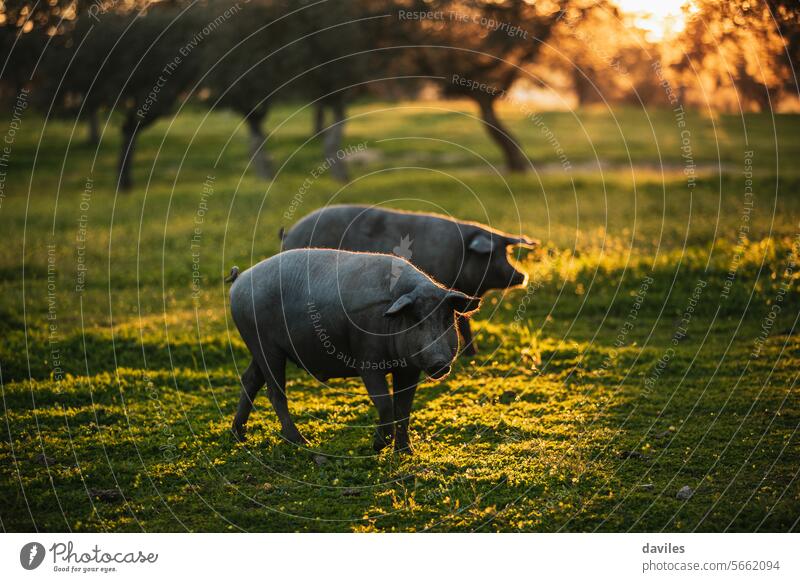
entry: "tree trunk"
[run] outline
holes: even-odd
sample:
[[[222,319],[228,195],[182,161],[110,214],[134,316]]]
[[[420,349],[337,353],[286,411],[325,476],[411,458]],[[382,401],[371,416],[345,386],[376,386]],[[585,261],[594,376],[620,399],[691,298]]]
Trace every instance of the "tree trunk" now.
[[[522,151],[516,140],[505,126],[501,123],[494,110],[495,97],[482,97],[477,100],[486,129],[492,139],[500,148],[503,154],[507,168],[511,172],[525,173],[529,168],[529,161]]]
[[[773,96],[767,86],[763,84],[758,84],[754,91],[754,100],[757,105],[760,112],[768,112],[776,104],[773,100]]]
[[[93,110],[88,113],[87,119],[88,129],[88,145],[95,147],[99,146],[100,140],[99,123],[97,111]]]
[[[314,136],[320,136],[325,129],[325,108],[323,102],[318,102],[315,107],[314,114]]]
[[[323,144],[325,158],[332,161],[330,172],[332,177],[337,180],[342,182],[347,181],[348,177],[346,162],[341,151],[345,117],[344,112],[344,106],[342,102],[337,100],[331,107],[333,114],[333,121],[329,127],[325,129]]]
[[[685,83],[679,83],[676,93],[677,97],[677,105],[683,105],[686,101],[686,97],[687,89]]]
[[[251,159],[257,176],[263,179],[270,179],[273,177],[272,164],[267,153],[264,151],[265,137],[261,127],[265,115],[251,115],[246,118],[249,130],[249,147]]]
[[[584,75],[584,71],[575,65],[572,76],[573,78],[573,88],[578,102],[578,106],[581,107],[586,105],[592,102],[592,92],[594,88],[587,78]]]
[[[123,191],[129,191],[133,185],[132,178],[132,164],[138,133],[140,129],[139,123],[134,119],[129,118],[124,123],[122,129],[122,141],[118,169],[118,188]]]

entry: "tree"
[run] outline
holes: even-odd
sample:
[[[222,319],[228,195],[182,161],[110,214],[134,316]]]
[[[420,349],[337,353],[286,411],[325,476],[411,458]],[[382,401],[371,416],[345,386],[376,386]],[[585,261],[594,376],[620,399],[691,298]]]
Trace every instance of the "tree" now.
[[[262,178],[270,178],[273,172],[270,158],[264,151],[266,138],[262,127],[272,104],[278,97],[277,91],[288,81],[289,70],[282,51],[291,51],[291,47],[285,48],[290,40],[286,32],[286,21],[292,10],[287,2],[273,1],[269,2],[251,2],[237,10],[236,23],[217,32],[211,40],[205,58],[203,85],[210,90],[210,100],[213,105],[228,108],[245,118],[249,134],[249,146],[251,158],[256,174]]]
[[[487,132],[502,151],[508,169],[513,172],[525,172],[529,167],[529,163],[516,139],[496,114],[496,103],[522,74],[523,67],[533,62],[557,23],[566,5],[566,0],[530,3],[522,0],[497,0],[493,2],[474,0],[411,0],[399,4],[405,6],[403,14],[424,14],[433,16],[424,18],[404,17],[397,10],[398,30],[407,44],[412,46],[413,71],[437,80],[445,96],[467,97],[477,104]]]
[[[132,187],[131,169],[137,139],[140,132],[171,111],[183,92],[193,85],[200,73],[202,61],[203,42],[208,35],[213,33],[203,11],[194,4],[185,8],[157,5],[143,14],[134,16],[132,20],[122,18],[120,24],[129,24],[123,33],[128,40],[124,47],[116,49],[113,65],[119,73],[112,78],[113,94],[117,96],[112,108],[123,113],[122,140],[118,169],[118,184],[121,189],[128,190]]]
[[[796,0],[766,0],[770,13],[776,24],[777,32],[784,41],[785,49],[780,51],[778,59],[787,73],[785,79],[784,89],[796,95],[800,92],[797,77],[800,72],[800,8]]]
[[[279,99],[301,99],[312,104],[315,115],[315,130],[322,135],[325,156],[337,160],[330,170],[332,176],[343,181],[347,176],[345,164],[337,155],[343,136],[347,100],[359,92],[354,88],[368,79],[370,57],[366,54],[376,41],[375,24],[370,18],[370,4],[364,0],[318,4],[290,2],[286,0],[264,0],[246,5],[237,17],[236,25],[215,37],[206,58],[208,72],[204,82],[210,90],[212,102],[235,111],[246,119],[250,135],[250,150],[257,174],[263,178],[271,175],[270,163],[262,151],[265,139],[262,126],[272,104]],[[328,125],[324,122],[327,110],[333,113],[333,122]]]
[[[288,63],[296,80],[293,90],[298,92],[306,101],[314,103],[315,128],[322,137],[324,157],[337,161],[329,169],[335,179],[342,181],[347,179],[346,163],[339,154],[342,147],[347,103],[365,90],[367,85],[386,68],[387,54],[375,50],[386,31],[387,22],[382,4],[367,0],[351,0],[344,2],[311,5],[292,16],[289,26],[294,37],[302,40],[292,50],[292,56]],[[325,122],[325,111],[331,112],[332,119],[330,125]]]
[[[578,104],[582,106],[594,103],[627,101],[648,103],[657,99],[663,92],[654,81],[651,66],[653,59],[659,55],[658,48],[646,40],[644,32],[626,22],[618,7],[611,2],[602,0],[574,0],[565,9],[559,22],[533,70],[549,81],[557,75],[568,78]]]
[[[81,111],[90,119],[100,108],[122,116],[122,137],[118,166],[118,187],[125,192],[133,186],[132,167],[138,137],[141,132],[170,111],[183,92],[187,90],[198,75],[203,39],[211,32],[197,5],[175,1],[140,9],[118,11],[110,8],[108,12],[96,13],[89,10],[79,13],[73,27],[56,39],[58,49],[45,54],[46,78],[42,84],[46,96],[60,110]]]
[[[735,90],[737,102],[743,107],[753,106],[762,111],[770,109],[779,98],[790,72],[790,62],[784,41],[781,36],[768,4],[743,0],[732,0],[728,2],[717,2],[713,0],[696,0],[694,13],[689,17],[681,41],[681,47],[686,56],[677,61],[674,68],[683,78],[685,83],[703,84],[717,92],[728,87]],[[785,28],[790,29],[791,17],[786,13]],[[776,12],[782,12],[783,8],[778,7],[776,2]]]
[[[103,66],[103,59],[112,54],[119,37],[114,34],[106,34],[106,28],[100,28],[100,21],[88,16],[75,19],[69,30],[52,38],[48,49],[41,60],[37,81],[36,102],[39,107],[50,112],[54,115],[74,118],[80,116],[89,123],[89,143],[96,146],[99,142],[99,110],[105,105],[111,105],[110,97],[114,87],[109,80],[115,74],[112,67]],[[122,33],[123,29],[117,27],[118,19],[108,16],[108,24],[117,33]]]
[[[17,95],[21,89],[32,84],[40,58],[50,39],[68,29],[77,7],[85,2],[70,0],[51,0],[47,2],[32,0],[3,0],[0,4],[0,55],[5,55],[0,60],[0,95],[4,98]]]

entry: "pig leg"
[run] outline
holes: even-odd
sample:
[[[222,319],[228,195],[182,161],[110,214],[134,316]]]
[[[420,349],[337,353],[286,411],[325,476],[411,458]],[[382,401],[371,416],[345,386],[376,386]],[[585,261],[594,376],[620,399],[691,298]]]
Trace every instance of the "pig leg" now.
[[[297,445],[306,444],[307,440],[301,434],[294,423],[289,412],[285,386],[285,371],[286,359],[284,355],[278,355],[266,354],[266,380],[268,396],[281,424],[281,435],[289,442]]]
[[[395,427],[395,451],[411,453],[412,449],[408,429],[413,401],[419,379],[419,371],[415,369],[405,368],[393,372],[393,381],[394,387],[393,392]]]
[[[257,393],[264,384],[265,379],[258,366],[253,359],[241,377],[242,388],[239,403],[232,427],[232,433],[237,440],[242,441],[245,439],[245,426],[253,407],[253,402]]]
[[[462,339],[462,349],[461,351],[462,355],[473,356],[477,353],[477,345],[472,336],[469,319],[463,316],[459,315],[457,317],[457,324],[459,333]]]
[[[378,372],[373,373],[366,373],[361,375],[369,395],[378,412],[379,418],[379,423],[376,430],[373,442],[373,447],[375,451],[380,451],[393,441],[394,433],[393,399],[389,392],[388,386],[385,375]]]

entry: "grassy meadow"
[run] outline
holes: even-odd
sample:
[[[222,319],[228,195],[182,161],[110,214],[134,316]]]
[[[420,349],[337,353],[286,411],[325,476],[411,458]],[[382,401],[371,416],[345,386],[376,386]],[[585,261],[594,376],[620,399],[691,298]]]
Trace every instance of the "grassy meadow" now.
[[[248,166],[246,130],[234,114],[187,109],[143,132],[136,154],[135,187],[131,193],[116,193],[117,121],[112,119],[99,149],[86,144],[86,125],[24,113],[10,153],[0,205],[4,243],[0,248],[0,376],[3,418],[0,445],[0,527],[9,531],[797,531],[800,514],[800,405],[798,401],[800,281],[800,116],[761,114],[711,117],[690,112],[681,128],[672,112],[625,109],[543,113],[534,118],[509,104],[501,113],[534,163],[526,175],[504,175],[499,154],[466,102],[363,103],[348,111],[349,183],[336,183],[320,165],[322,144],[312,136],[311,110],[282,106],[268,121],[270,151],[278,174],[273,182],[260,181]],[[541,238],[545,248],[524,258],[532,276],[528,288],[489,295],[474,321],[480,352],[440,383],[425,382],[417,393],[412,419],[413,457],[371,452],[371,435],[376,416],[360,380],[334,381],[326,388],[291,366],[288,371],[289,407],[312,449],[299,449],[280,440],[277,420],[263,391],[251,418],[247,443],[235,443],[228,432],[248,356],[229,316],[224,276],[233,264],[244,268],[278,251],[278,230],[323,204],[353,202],[446,213]],[[687,500],[677,495],[686,485],[694,492]]]

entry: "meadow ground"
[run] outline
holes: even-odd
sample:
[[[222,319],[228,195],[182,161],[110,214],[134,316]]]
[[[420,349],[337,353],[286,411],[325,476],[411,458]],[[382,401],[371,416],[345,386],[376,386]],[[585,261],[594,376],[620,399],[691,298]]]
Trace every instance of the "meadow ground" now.
[[[0,245],[0,373],[3,413],[0,470],[0,524],[5,531],[409,531],[797,531],[800,512],[800,409],[796,384],[800,357],[797,253],[800,229],[800,116],[688,116],[682,129],[673,112],[624,110],[544,113],[534,119],[510,106],[502,112],[533,160],[536,173],[507,177],[493,167],[501,161],[467,104],[456,103],[371,103],[352,108],[345,139],[351,148],[351,182],[341,185],[320,170],[320,139],[312,139],[310,111],[283,106],[269,121],[269,147],[280,173],[273,183],[260,182],[247,168],[246,135],[238,117],[189,109],[143,133],[136,155],[136,186],[130,194],[114,193],[117,132],[109,130],[99,150],[84,144],[86,128],[26,113],[14,138],[0,201],[4,245]],[[257,404],[246,445],[234,443],[228,431],[247,354],[230,321],[223,275],[234,264],[245,267],[278,251],[277,231],[318,206],[333,202],[357,202],[450,213],[541,238],[547,249],[525,259],[532,275],[529,288],[491,295],[474,321],[481,352],[471,361],[460,361],[446,381],[421,385],[412,419],[415,456],[373,455],[370,446],[375,414],[359,381],[336,381],[324,388],[293,367],[289,372],[289,405],[313,450],[300,450],[281,441],[275,416],[264,397]],[[676,496],[685,485],[695,492],[688,500]]]

